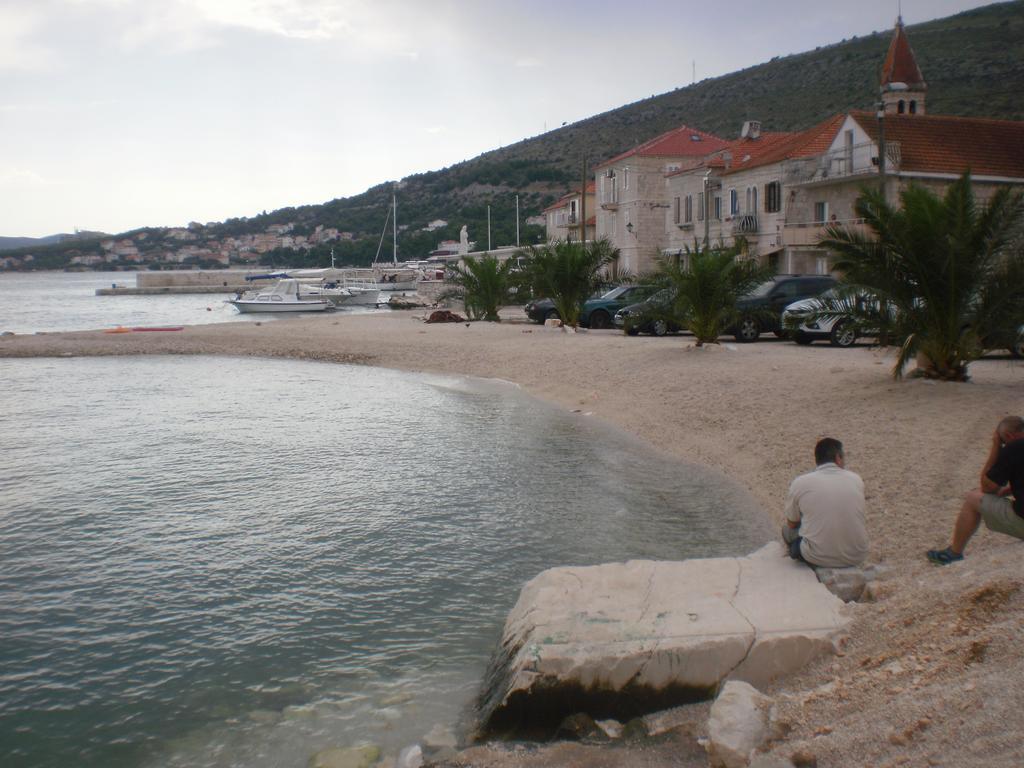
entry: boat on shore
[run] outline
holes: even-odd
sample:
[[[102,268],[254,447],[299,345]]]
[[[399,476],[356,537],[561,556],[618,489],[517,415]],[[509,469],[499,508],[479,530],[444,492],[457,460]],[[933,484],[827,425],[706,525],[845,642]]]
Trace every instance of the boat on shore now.
[[[285,278],[277,281],[270,289],[240,296],[226,301],[231,304],[241,313],[258,313],[307,312],[324,311],[335,308],[333,304],[325,298],[301,293],[300,282],[292,278]]]

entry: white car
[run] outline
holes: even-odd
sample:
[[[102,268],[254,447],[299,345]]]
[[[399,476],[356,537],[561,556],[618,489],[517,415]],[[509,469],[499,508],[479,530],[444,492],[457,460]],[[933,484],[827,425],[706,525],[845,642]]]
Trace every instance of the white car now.
[[[840,347],[851,347],[857,339],[858,335],[851,322],[843,318],[820,318],[809,323],[806,319],[818,305],[816,298],[800,300],[786,306],[782,313],[782,326],[796,343],[805,345],[817,340],[828,340],[832,345]],[[835,298],[836,294],[830,290],[822,294],[820,298]]]

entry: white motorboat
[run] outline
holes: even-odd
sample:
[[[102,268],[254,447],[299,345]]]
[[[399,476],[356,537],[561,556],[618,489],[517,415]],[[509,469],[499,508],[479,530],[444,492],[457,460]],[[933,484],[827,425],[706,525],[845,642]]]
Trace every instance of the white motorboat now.
[[[294,279],[280,279],[270,289],[238,297],[227,301],[241,313],[301,312],[324,311],[333,308],[333,304],[325,298],[301,294],[299,281]]]

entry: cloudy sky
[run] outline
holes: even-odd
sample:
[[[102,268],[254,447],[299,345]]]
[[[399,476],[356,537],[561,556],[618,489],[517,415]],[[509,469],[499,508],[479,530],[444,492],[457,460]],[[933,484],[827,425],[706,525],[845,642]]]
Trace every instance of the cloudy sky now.
[[[898,1],[742,0],[718,4],[685,0],[269,0],[0,0],[0,236],[41,236],[80,228],[117,232],[139,227],[204,222],[356,194],[379,182],[444,167],[570,122],[692,82],[694,61],[698,80],[893,26]],[[986,0],[902,0],[904,19],[910,24],[987,4]]]

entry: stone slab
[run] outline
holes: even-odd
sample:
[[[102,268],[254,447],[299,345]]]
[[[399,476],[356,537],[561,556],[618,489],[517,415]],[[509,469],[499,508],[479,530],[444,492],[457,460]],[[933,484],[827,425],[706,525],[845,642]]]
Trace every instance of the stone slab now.
[[[794,671],[816,655],[832,648],[832,639],[845,624],[840,601],[819,583],[810,569],[789,559],[780,544],[771,544],[746,557],[664,561],[633,561],[588,567],[548,569],[526,584],[507,620],[500,648],[490,670],[480,702],[481,731],[517,730],[583,711],[594,716],[624,719],[694,700],[710,698],[725,679],[740,679],[758,686],[777,676]]]

